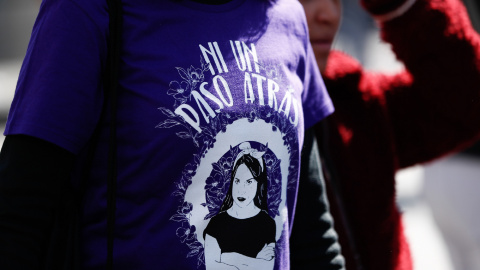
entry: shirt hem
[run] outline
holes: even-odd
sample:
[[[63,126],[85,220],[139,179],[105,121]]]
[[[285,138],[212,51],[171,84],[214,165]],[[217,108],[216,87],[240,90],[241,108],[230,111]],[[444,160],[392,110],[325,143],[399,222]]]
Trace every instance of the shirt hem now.
[[[49,129],[44,128],[37,125],[26,123],[27,124],[15,125],[7,125],[4,132],[4,136],[13,135],[26,135],[38,138],[47,141],[75,154],[78,154],[82,147],[67,137]]]

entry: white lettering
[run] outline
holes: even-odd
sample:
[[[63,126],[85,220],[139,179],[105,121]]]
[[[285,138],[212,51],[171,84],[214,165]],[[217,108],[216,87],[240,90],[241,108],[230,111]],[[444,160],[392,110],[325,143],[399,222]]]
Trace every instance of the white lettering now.
[[[215,71],[208,55],[212,56],[219,73],[223,73],[222,67],[226,67],[223,57],[220,53],[218,58],[217,53],[221,52],[219,51],[217,42],[214,42],[215,48],[213,47],[211,42],[208,42],[209,49],[207,49],[201,45],[199,45],[201,51],[205,60],[209,65],[210,70],[213,76],[214,74],[215,76]],[[220,57],[220,61],[222,62],[222,66],[221,65],[219,61],[219,57]],[[226,73],[229,70],[225,70]]]
[[[270,79],[268,79],[267,82],[268,101],[268,105],[276,111],[278,110],[278,106],[276,96],[276,94],[279,90],[279,85],[274,81]]]
[[[222,76],[218,75],[213,78],[214,88],[215,88],[218,95],[223,102],[223,103],[229,107],[232,107],[233,105],[233,98],[229,87],[227,82]],[[220,83],[221,82],[229,100],[227,101],[224,96],[221,90],[218,82],[220,79]]]
[[[244,42],[242,42],[242,46],[243,48],[244,54],[248,68],[249,71],[252,72],[252,70],[249,54],[252,56],[254,64],[255,64],[255,69],[256,73],[258,73],[260,72],[258,63],[258,59],[256,51],[255,46],[252,42],[251,46],[251,50]]]
[[[215,42],[213,43],[218,56],[223,68],[224,72],[228,72],[228,69],[222,54],[220,50],[217,42]]]
[[[207,90],[206,90],[205,86],[209,84],[207,82],[203,82],[200,86],[200,92],[205,96],[214,102],[220,107],[214,111],[218,113],[219,113],[221,109],[225,108],[224,107],[223,103],[220,100]]]
[[[248,103],[249,100],[252,104],[255,100],[255,97],[253,92],[253,88],[250,75],[248,72],[245,72],[244,91],[245,99],[245,103]],[[248,87],[248,91],[247,89]]]
[[[294,120],[292,121],[291,117],[289,117],[290,123],[291,123],[296,127],[298,124],[298,118],[299,120],[298,114],[299,114],[298,110],[299,106],[299,102],[294,98],[292,98],[293,100],[292,102],[294,110]]]
[[[235,41],[236,49],[235,48],[233,41],[230,40],[231,47],[238,67],[241,71],[245,71],[246,69],[245,57],[244,57],[241,45],[239,41]],[[238,55],[237,57],[237,53],[238,51]]]
[[[282,100],[281,105],[280,103],[279,113],[284,112],[285,117],[288,117],[290,111],[291,103],[291,93],[287,91],[285,94],[284,98]]]
[[[208,115],[206,114],[203,108],[205,108],[207,111],[210,117],[214,118],[216,115],[215,113],[210,106],[204,99],[197,91],[192,91],[192,94],[206,122],[208,123],[210,122],[209,119]]]
[[[194,128],[200,133],[203,131],[200,128],[200,120],[198,115],[196,111],[189,105],[185,104],[182,104],[175,109],[175,113],[180,116],[189,124]],[[191,114],[189,116],[188,112],[189,113]]]
[[[265,105],[264,101],[263,88],[263,81],[267,80],[266,79],[266,77],[256,74],[252,74],[252,77],[257,79],[257,88],[259,100],[259,104],[263,106],[264,105]]]

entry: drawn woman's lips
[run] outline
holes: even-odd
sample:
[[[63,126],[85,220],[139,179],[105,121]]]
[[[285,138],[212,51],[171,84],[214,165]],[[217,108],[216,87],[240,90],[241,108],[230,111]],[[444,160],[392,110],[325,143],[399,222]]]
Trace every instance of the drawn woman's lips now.
[[[238,201],[242,202],[246,200],[244,197],[237,197]]]

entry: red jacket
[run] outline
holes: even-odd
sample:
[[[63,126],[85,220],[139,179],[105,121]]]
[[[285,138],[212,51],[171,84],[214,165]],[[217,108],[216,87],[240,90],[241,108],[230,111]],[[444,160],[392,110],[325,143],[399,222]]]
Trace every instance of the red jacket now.
[[[399,210],[396,205],[394,176],[398,169],[429,161],[462,149],[480,137],[480,37],[472,28],[466,10],[459,0],[418,0],[404,15],[381,24],[382,38],[391,44],[396,56],[406,65],[406,71],[393,75],[366,72],[353,58],[339,52],[332,52],[323,77],[337,111],[316,127],[325,152],[331,181],[327,181],[332,209],[348,269],[360,269],[353,256],[352,242],[362,269],[387,270],[411,270],[412,266],[408,245],[403,232]],[[335,186],[339,192],[333,192]]]

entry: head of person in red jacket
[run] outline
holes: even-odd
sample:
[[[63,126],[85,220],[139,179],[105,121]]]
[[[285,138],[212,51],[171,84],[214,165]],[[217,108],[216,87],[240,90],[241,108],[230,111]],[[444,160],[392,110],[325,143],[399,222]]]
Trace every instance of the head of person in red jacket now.
[[[304,7],[310,34],[310,40],[316,59],[319,68],[322,73],[324,72],[328,56],[336,33],[339,27],[341,18],[341,0],[299,0]]]

